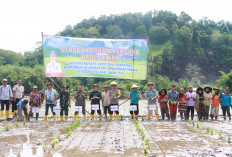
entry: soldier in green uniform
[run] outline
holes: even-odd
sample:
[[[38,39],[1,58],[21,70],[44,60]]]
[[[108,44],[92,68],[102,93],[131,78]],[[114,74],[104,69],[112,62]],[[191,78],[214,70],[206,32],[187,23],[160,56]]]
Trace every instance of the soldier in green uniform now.
[[[62,90],[63,91],[59,92],[59,97],[56,99],[60,99],[60,108],[61,106],[60,117],[61,121],[63,121],[63,114],[65,111],[65,120],[68,120],[68,111],[71,106],[70,96],[69,92],[66,91],[66,86],[62,86]]]

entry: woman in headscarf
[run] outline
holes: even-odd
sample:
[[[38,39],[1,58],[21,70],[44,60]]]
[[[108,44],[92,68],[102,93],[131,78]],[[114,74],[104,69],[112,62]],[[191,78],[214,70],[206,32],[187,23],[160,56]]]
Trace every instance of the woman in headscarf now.
[[[196,97],[195,106],[196,112],[197,110],[198,119],[201,120],[203,119],[204,121],[206,118],[206,109],[204,96],[203,92],[203,88],[199,87],[198,86],[196,93],[197,93]]]
[[[212,93],[212,88],[207,85],[206,85],[204,89],[204,96],[206,108],[206,119],[207,121],[209,117],[209,113],[210,107],[212,104],[212,95],[211,91]]]
[[[162,119],[163,121],[165,118],[165,114],[168,118],[169,121],[170,119],[168,104],[169,99],[167,95],[167,91],[166,89],[162,89],[159,93],[158,103],[159,101],[161,111]]]
[[[179,103],[178,110],[180,114],[181,120],[182,120],[187,117],[185,117],[185,116],[187,112],[187,108],[186,103],[187,98],[185,94],[185,92],[183,88],[181,88],[179,92]]]
[[[212,110],[211,115],[212,120],[215,116],[216,121],[218,117],[219,108],[220,100],[221,102],[220,95],[220,89],[219,88],[215,88],[213,89],[214,91],[212,99],[212,108],[211,112]]]

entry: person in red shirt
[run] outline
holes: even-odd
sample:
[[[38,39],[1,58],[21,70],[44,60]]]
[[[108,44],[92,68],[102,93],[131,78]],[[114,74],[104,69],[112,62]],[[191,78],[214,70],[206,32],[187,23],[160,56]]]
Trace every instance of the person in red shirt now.
[[[158,101],[160,105],[161,112],[162,118],[162,120],[165,120],[165,114],[168,119],[169,121],[170,119],[168,104],[169,99],[167,95],[167,91],[166,89],[162,89],[159,93],[159,96]]]
[[[185,117],[186,119],[187,107],[186,102],[187,98],[185,94],[185,92],[183,88],[181,88],[179,92],[179,103],[178,110],[180,114],[181,119],[182,121]]]

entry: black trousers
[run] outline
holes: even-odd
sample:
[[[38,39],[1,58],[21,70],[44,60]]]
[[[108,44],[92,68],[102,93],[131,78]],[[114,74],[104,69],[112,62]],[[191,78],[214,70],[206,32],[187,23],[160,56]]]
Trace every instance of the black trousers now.
[[[190,111],[191,113],[191,119],[195,118],[194,117],[194,106],[187,106],[187,113],[186,117],[188,121],[189,117]]]
[[[131,105],[136,105],[137,109],[137,111],[130,111],[130,114],[134,114],[137,115],[139,114],[139,105],[137,104],[132,104],[131,102]]]
[[[9,102],[11,101],[7,100],[1,100],[1,110],[4,110],[4,106],[6,105],[6,110],[9,110]]]
[[[110,104],[109,109],[109,114],[113,114],[113,111],[111,111],[111,106],[117,105],[119,104]],[[115,111],[116,114],[119,114],[119,111]],[[119,107],[118,108],[119,110]]]
[[[96,111],[98,112],[96,113],[101,114],[100,103],[99,106],[99,110]],[[95,112],[95,111],[94,109],[93,111],[91,107],[91,114],[94,114]]]
[[[223,116],[226,116],[226,112],[229,117],[231,116],[230,111],[230,106],[222,106]]]
[[[63,116],[64,111],[65,113],[66,117],[68,114],[68,109],[69,111],[68,107],[61,107],[60,115]]]
[[[12,114],[16,109],[17,111],[17,104],[21,99],[20,98],[16,98],[16,101],[13,101],[12,106]]]

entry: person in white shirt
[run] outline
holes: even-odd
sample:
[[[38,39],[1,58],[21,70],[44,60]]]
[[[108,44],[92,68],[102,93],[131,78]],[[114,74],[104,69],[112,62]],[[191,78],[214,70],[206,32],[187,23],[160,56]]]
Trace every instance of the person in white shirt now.
[[[50,56],[51,62],[47,64],[46,73],[62,73],[61,64],[57,62],[56,61],[56,52],[55,51],[51,51],[50,54]]]
[[[4,105],[5,107],[6,105],[6,109],[5,113],[6,119],[7,119],[11,118],[9,116],[9,104],[11,100],[12,102],[13,96],[12,91],[10,86],[8,85],[7,84],[7,79],[3,79],[3,82],[2,80],[3,85],[1,86],[0,87],[0,94],[1,110],[1,120],[3,120]]]
[[[24,99],[24,87],[22,85],[22,80],[18,80],[18,84],[15,85],[13,89],[14,104],[13,102],[12,105],[12,116],[14,117],[16,116],[18,111],[17,110],[17,104],[23,97]]]

